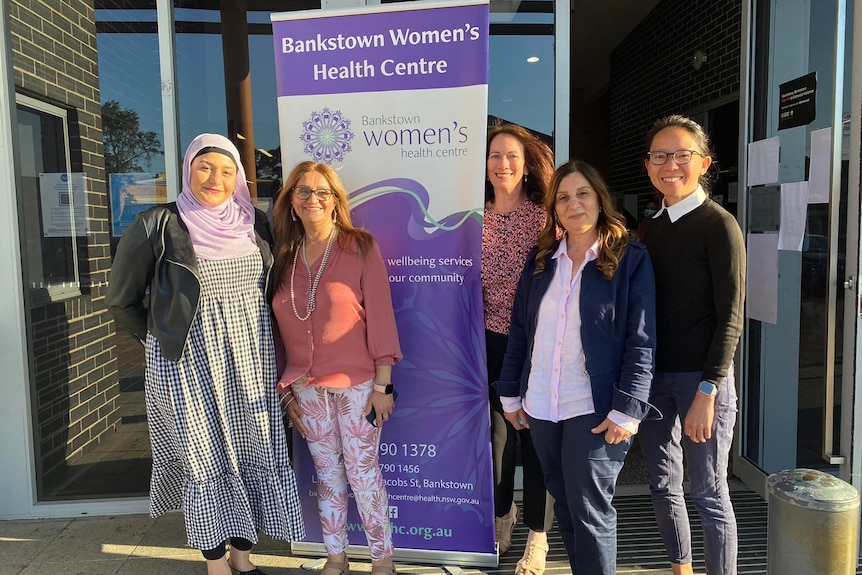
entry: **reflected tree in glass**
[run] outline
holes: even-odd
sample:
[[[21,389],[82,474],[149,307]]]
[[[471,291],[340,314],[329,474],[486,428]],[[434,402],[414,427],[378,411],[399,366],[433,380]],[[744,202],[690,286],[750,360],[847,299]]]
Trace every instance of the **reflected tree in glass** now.
[[[105,150],[104,154],[107,173],[127,173],[144,171],[139,163],[146,162],[148,167],[153,155],[162,153],[161,144],[155,131],[144,131],[140,129],[140,118],[136,111],[122,107],[120,103],[115,100],[109,100],[102,105],[103,138]]]

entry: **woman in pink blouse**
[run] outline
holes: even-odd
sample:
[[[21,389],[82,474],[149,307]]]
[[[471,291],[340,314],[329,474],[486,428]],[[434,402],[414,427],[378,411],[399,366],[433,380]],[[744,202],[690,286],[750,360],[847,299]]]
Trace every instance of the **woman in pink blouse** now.
[[[387,492],[379,469],[377,447],[380,430],[394,408],[391,367],[402,358],[392,304],[387,273],[378,245],[366,231],[352,227],[346,191],[334,170],[328,165],[309,161],[298,164],[290,173],[274,208],[275,256],[274,277],[278,286],[272,303],[287,361],[277,386],[289,417],[308,443],[318,478],[318,506],[328,558],[321,575],[348,575],[346,526],[349,482],[355,497],[369,545],[374,575],[394,575]],[[376,414],[375,426],[365,419],[373,408]]]
[[[512,124],[494,127],[488,134],[488,146],[481,274],[482,281],[489,383],[498,380],[506,348],[515,291],[528,254],[545,222],[544,202],[548,184],[554,169],[552,152],[549,147],[522,127]],[[548,548],[546,534],[553,522],[553,501],[546,493],[542,472],[528,429],[517,431],[507,422],[497,393],[489,385],[495,488],[495,529],[499,555],[505,554],[511,546],[511,537],[520,512],[513,501],[517,440],[519,434],[523,469],[523,521],[530,528],[525,551],[515,570],[516,575],[542,575]]]

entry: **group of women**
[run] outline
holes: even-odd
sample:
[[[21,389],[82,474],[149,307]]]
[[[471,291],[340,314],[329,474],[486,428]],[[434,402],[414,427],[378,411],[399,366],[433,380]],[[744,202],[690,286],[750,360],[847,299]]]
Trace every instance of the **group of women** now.
[[[660,532],[675,575],[692,573],[691,536],[683,492],[684,471],[690,482],[691,494],[702,521],[707,575],[735,575],[737,548],[736,525],[727,482],[727,466],[737,408],[732,361],[742,328],[745,258],[741,230],[733,217],[708,197],[706,184],[712,157],[704,130],[690,119],[677,115],[659,119],[646,135],[644,165],[653,186],[662,199],[660,208],[641,224],[633,241],[601,175],[584,161],[568,161],[555,171],[543,196],[538,190],[552,152],[527,131],[509,125],[489,133],[482,275],[492,412],[497,540],[501,554],[508,550],[519,510],[510,502],[515,443],[519,439],[524,469],[523,515],[530,532],[515,575],[540,575],[544,572],[550,511],[542,514],[544,501],[551,501],[573,574],[614,574],[616,570],[616,513],[612,504],[616,481],[635,434],[639,434]]]
[[[712,162],[706,135],[693,121],[676,115],[659,121],[647,136],[646,170],[663,201],[659,211],[640,226],[641,242],[631,240],[601,175],[586,163],[572,160],[554,171],[551,150],[523,128],[507,124],[489,132],[482,277],[484,301],[495,486],[495,531],[500,555],[508,551],[520,511],[513,499],[518,445],[524,469],[523,519],[530,533],[515,575],[542,575],[555,514],[574,574],[614,574],[616,558],[616,516],[612,503],[616,480],[635,433],[639,432],[660,529],[675,573],[691,573],[691,539],[682,491],[684,452],[692,495],[702,519],[708,574],[735,574],[736,532],[726,481],[727,458],[736,414],[732,359],[740,332],[745,253],[736,220],[710,200],[701,182]],[[151,516],[182,508],[190,547],[201,549],[209,575],[260,575],[249,554],[261,531],[280,540],[302,539],[304,527],[282,419],[285,412],[308,443],[318,478],[318,507],[327,559],[321,575],[349,575],[346,525],[349,483],[363,523],[375,575],[395,574],[386,490],[377,460],[378,434],[395,407],[391,372],[401,355],[385,265],[374,238],[351,224],[347,193],[335,172],[328,165],[302,161],[289,173],[275,204],[271,223],[253,206],[238,149],[224,136],[203,133],[191,142],[183,160],[183,187],[177,201],[142,212],[120,240],[106,300],[118,323],[146,345],[145,390],[153,456]]]
[[[352,227],[346,191],[331,167],[310,162],[299,163],[288,176],[274,208],[273,235],[265,215],[253,207],[238,149],[224,136],[203,133],[191,142],[183,160],[183,187],[177,201],[142,213],[119,242],[106,300],[117,321],[146,345],[145,390],[153,456],[151,515],[156,517],[170,510],[183,509],[189,546],[202,550],[209,575],[262,575],[249,557],[259,531],[279,540],[303,539],[304,527],[282,417],[287,412],[307,442],[318,476],[318,504],[328,558],[322,575],[348,575],[346,524],[349,480],[364,525],[375,575],[394,575],[386,490],[376,462],[378,433],[394,407],[390,369],[401,357],[386,271],[378,246],[368,233]],[[372,422],[366,419],[373,409],[377,418]]]

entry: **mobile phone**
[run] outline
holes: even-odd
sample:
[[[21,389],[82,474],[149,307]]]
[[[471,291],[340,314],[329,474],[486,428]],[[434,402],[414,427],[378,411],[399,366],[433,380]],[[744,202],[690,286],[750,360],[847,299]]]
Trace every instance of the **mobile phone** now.
[[[366,417],[367,420],[372,426],[377,427],[377,422],[376,411],[373,406],[370,412]],[[392,398],[393,396],[393,401],[397,399],[398,395],[398,391],[393,389]]]

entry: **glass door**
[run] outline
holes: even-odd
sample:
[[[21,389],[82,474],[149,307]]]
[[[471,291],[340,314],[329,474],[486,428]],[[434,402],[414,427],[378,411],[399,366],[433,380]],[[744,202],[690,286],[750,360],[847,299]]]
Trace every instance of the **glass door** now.
[[[763,306],[749,295],[748,314],[745,336],[739,454],[734,467],[752,466],[762,474],[797,467],[817,468],[839,475],[839,465],[848,461],[841,445],[845,302],[846,261],[848,250],[848,189],[853,3],[840,0],[824,2],[761,0],[752,3],[753,48],[749,116],[749,142],[778,139],[778,180],[748,187],[748,214],[744,229],[748,232],[749,266],[770,265],[776,267],[775,317],[763,320]],[[795,216],[805,221],[799,249],[781,249],[770,255],[762,250],[767,235],[779,233],[764,226],[764,217],[789,227],[790,212],[781,210],[781,203],[791,201],[789,188],[799,182],[808,192]],[[795,109],[787,104],[795,83],[812,89],[810,101]],[[804,121],[788,122],[788,111],[810,114]]]

